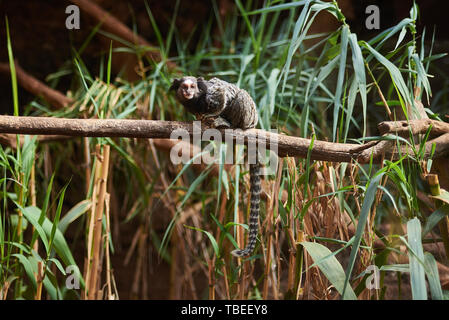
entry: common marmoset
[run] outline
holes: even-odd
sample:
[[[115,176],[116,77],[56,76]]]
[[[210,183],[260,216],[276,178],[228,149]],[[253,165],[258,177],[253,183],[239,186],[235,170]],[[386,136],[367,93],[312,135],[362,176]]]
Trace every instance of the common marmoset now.
[[[217,78],[206,80],[201,77],[186,76],[180,79],[174,79],[170,89],[176,91],[176,98],[187,110],[195,115],[200,120],[212,121],[212,126],[219,128],[233,128],[248,129],[253,128],[257,125],[258,117],[255,103],[249,94],[244,90],[239,88],[235,85]],[[260,162],[256,154],[256,164],[250,164],[250,187],[251,199],[249,223],[249,233],[247,246],[243,250],[239,249],[232,251],[233,256],[243,257],[251,254],[255,248],[258,231],[259,210],[261,186],[260,175]]]

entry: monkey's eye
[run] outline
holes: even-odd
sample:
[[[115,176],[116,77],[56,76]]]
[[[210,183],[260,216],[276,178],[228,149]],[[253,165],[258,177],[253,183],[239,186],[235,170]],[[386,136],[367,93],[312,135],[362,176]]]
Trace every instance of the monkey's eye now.
[[[184,83],[184,85],[183,83],[181,87],[184,89],[188,89],[189,87],[189,85]]]

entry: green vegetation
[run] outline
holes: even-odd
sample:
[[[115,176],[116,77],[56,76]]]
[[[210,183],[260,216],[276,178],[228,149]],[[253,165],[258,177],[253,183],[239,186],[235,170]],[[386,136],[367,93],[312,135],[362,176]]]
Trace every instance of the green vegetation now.
[[[134,259],[136,268],[128,277],[137,286],[135,298],[145,298],[144,290],[153,290],[148,282],[149,262],[170,265],[169,297],[209,299],[384,299],[388,288],[390,297],[401,298],[406,283],[410,283],[413,299],[443,299],[449,295],[441,286],[437,262],[447,263],[447,257],[433,256],[424,244],[448,241],[434,230],[448,215],[448,192],[432,193],[423,177],[431,171],[433,163],[425,154],[424,144],[429,138],[429,132],[423,136],[391,137],[397,146],[408,145],[411,151],[377,163],[334,163],[296,158],[280,158],[276,174],[265,178],[266,200],[262,201],[259,240],[255,255],[240,261],[230,255],[231,250],[244,244],[248,199],[248,171],[243,164],[225,168],[224,164],[204,166],[199,172],[192,162],[175,166],[155,141],[120,138],[90,138],[41,143],[34,137],[17,138],[17,147],[0,147],[2,206],[0,224],[0,297],[4,299],[80,299],[92,294],[96,298],[119,298],[111,259],[119,240],[113,230],[120,225],[138,222],[125,262]],[[222,21],[217,5],[199,39],[182,39],[175,26],[178,12],[176,7],[168,34],[163,36],[156,23],[149,4],[146,8],[162,58],[160,62],[151,60],[145,53],[153,48],[133,45],[96,27],[81,48],[73,48],[73,58],[46,79],[54,86],[62,77],[70,77],[72,105],[64,109],[56,109],[39,98],[27,106],[23,115],[81,118],[120,118],[175,120],[192,120],[168,92],[171,80],[180,73],[207,77],[218,76],[249,91],[258,106],[260,129],[275,129],[288,135],[345,143],[361,143],[376,138],[377,122],[399,118],[414,119],[415,99],[426,101],[432,94],[428,74],[434,60],[441,57],[423,44],[427,35],[416,33],[417,5],[411,8],[409,17],[369,40],[361,40],[351,30],[336,1],[271,1],[263,8],[255,9],[250,2],[235,0],[237,13]],[[97,32],[109,36],[116,45],[100,55],[100,70],[88,70],[83,60],[83,52]],[[114,53],[131,52],[137,59],[139,80],[130,82],[123,73],[113,74]],[[330,34],[310,34],[309,30],[317,15],[327,11],[341,26]],[[380,269],[379,288],[372,290],[366,288],[370,264]],[[73,265],[80,278],[80,290],[66,287],[67,267]],[[92,257],[103,267],[92,287],[88,285],[95,273],[86,266],[86,257]],[[15,70],[11,67],[15,114],[19,114]],[[447,93],[437,92],[432,96],[447,107]],[[13,40],[8,37],[8,52],[13,62]],[[441,120],[440,115],[426,108],[429,118]],[[87,249],[98,234],[100,246]],[[178,65],[174,70],[167,67],[168,59]],[[159,261],[150,259],[151,250],[156,251]],[[176,297],[174,285],[182,289],[182,295]],[[74,251],[85,253],[81,259],[75,259]],[[220,154],[224,156],[225,145],[217,145]],[[71,241],[65,238],[69,227],[72,232]],[[422,90],[414,97],[416,86]],[[96,225],[93,216],[103,222]],[[387,276],[396,280],[387,284]],[[133,279],[136,272],[141,279]]]

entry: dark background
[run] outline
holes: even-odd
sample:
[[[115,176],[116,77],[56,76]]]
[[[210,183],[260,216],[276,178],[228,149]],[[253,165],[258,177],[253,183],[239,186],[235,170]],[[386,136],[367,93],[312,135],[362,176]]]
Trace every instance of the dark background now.
[[[67,30],[65,26],[66,15],[65,10],[71,2],[60,0],[27,0],[11,1],[0,0],[0,62],[7,62],[5,15],[8,17],[14,56],[24,70],[44,82],[48,75],[58,70],[63,64],[72,59],[72,48],[79,49],[97,23],[95,19],[81,11],[81,30]],[[413,1],[399,0],[378,1],[338,0],[339,5],[342,9],[353,32],[357,33],[359,39],[368,39],[379,33],[379,30],[367,30],[365,26],[365,8],[372,3],[380,7],[381,31],[408,17]],[[449,1],[421,0],[418,3],[420,10],[418,25],[418,35],[426,28],[426,44],[430,44],[433,31],[437,31],[433,53],[449,52],[449,32],[448,23]],[[100,0],[96,2],[130,27],[135,24],[139,34],[154,44],[158,44],[142,0],[119,1],[115,0]],[[176,22],[177,31],[180,36],[188,36],[196,26],[199,30],[194,34],[193,39],[201,33],[201,24],[207,23],[209,16],[213,14],[212,2],[204,0],[180,1],[179,13]],[[117,287],[121,290],[120,297],[126,299],[133,298],[129,271],[134,270],[134,266],[123,267],[123,261],[127,249],[117,248],[117,254],[113,255]],[[98,71],[100,55],[109,49],[110,39],[96,34],[82,56],[83,61],[94,74]],[[171,0],[148,2],[163,36],[168,31],[176,1]],[[169,268],[160,263],[152,273],[159,276],[150,279],[152,288],[149,298],[165,299],[167,295],[167,275]],[[10,76],[0,72],[0,114],[12,114],[13,109]],[[322,15],[314,25],[311,33],[331,31],[339,27],[335,19]],[[133,224],[124,224],[120,226],[123,248],[128,247],[136,229]],[[22,107],[36,98],[19,86],[19,105]],[[56,89],[65,93],[71,88],[70,76],[65,76],[56,84]],[[432,89],[436,91],[445,85],[446,78],[438,76],[431,80]],[[222,9],[229,14],[235,14],[232,1],[217,1]],[[449,64],[449,58],[446,57],[437,62],[437,68],[445,72]],[[113,60],[122,59],[125,64],[128,58],[124,55],[118,55]],[[78,249],[81,259],[84,253]],[[173,50],[173,56],[178,54]]]

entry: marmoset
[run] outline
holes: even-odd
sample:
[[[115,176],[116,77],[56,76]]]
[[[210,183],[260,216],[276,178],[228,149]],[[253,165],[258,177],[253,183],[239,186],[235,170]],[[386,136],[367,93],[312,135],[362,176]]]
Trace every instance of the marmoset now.
[[[233,128],[248,129],[253,128],[257,125],[258,117],[255,103],[249,94],[244,90],[239,88],[235,85],[217,78],[206,80],[201,77],[197,78],[190,76],[186,76],[180,79],[174,79],[170,89],[176,91],[176,98],[187,110],[195,115],[198,120],[205,120],[210,123],[216,128]],[[249,255],[253,252],[256,245],[256,239],[258,232],[259,211],[261,186],[260,173],[260,162],[256,153],[256,164],[249,164],[250,170],[250,188],[251,198],[249,224],[249,233],[247,246],[243,250],[237,249],[231,252],[235,256],[240,257],[244,257]]]

